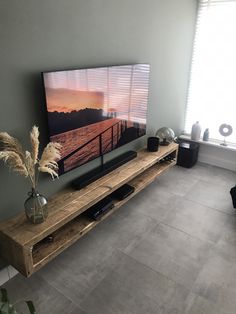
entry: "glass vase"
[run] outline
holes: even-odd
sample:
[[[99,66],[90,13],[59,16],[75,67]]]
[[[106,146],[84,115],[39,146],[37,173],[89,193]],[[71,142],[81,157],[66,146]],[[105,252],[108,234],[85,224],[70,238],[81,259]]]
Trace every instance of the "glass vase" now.
[[[47,204],[47,200],[43,195],[39,194],[36,190],[32,188],[32,191],[28,193],[29,197],[26,200],[24,204],[26,217],[31,223],[35,224],[39,224],[45,221],[48,215]]]

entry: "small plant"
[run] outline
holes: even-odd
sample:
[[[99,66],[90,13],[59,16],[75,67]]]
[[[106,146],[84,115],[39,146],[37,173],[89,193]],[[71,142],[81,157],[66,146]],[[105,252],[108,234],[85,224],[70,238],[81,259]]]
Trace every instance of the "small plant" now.
[[[24,314],[16,309],[16,305],[23,302],[26,304],[26,308],[28,309],[28,313],[33,314],[35,314],[36,313],[35,308],[32,301],[23,301],[12,304],[9,300],[7,290],[2,288],[1,289],[0,288],[1,292],[0,311],[0,314]]]
[[[4,161],[6,165],[8,165],[10,169],[19,174],[24,176],[29,179],[32,189],[35,190],[37,185],[39,172],[46,172],[50,174],[53,179],[59,175],[57,174],[58,166],[56,160],[60,159],[60,152],[61,146],[59,143],[51,142],[45,147],[42,154],[39,160],[39,132],[38,127],[34,126],[33,127],[30,133],[31,148],[31,152],[27,151],[28,150],[24,151],[19,141],[15,138],[11,136],[6,132],[0,132],[0,160]]]

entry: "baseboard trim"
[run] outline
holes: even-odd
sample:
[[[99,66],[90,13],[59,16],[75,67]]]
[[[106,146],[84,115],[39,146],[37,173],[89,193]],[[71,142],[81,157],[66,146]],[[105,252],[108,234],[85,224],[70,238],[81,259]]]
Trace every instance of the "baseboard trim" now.
[[[236,171],[236,162],[230,160],[226,158],[220,158],[210,153],[209,154],[205,154],[199,153],[199,155],[198,160],[201,162],[215,166],[216,166],[230,170],[235,171]]]

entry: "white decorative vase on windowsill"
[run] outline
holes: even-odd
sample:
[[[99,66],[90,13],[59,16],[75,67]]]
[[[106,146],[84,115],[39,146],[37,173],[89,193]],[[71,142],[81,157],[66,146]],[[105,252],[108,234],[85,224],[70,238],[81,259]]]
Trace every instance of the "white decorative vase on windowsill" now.
[[[191,140],[195,141],[199,141],[200,140],[201,132],[201,127],[198,120],[197,122],[196,122],[196,123],[192,125],[191,136]]]

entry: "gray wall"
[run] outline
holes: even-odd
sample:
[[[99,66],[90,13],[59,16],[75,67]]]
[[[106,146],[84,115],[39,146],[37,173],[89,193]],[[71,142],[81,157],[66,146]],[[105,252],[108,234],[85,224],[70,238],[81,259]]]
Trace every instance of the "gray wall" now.
[[[142,62],[151,64],[151,74],[148,119],[148,133],[151,134],[161,126],[170,126],[178,133],[183,127],[185,102],[196,12],[196,0],[41,0],[0,0],[0,61],[1,65],[0,78],[0,130],[8,132],[22,140],[25,145],[29,145],[28,133],[33,124],[39,125],[41,132],[41,140],[45,144],[47,131],[46,117],[43,102],[40,72],[44,70],[131,63]],[[5,219],[23,210],[23,203],[29,187],[24,179],[11,173],[1,163],[0,168],[0,219]],[[63,176],[55,182],[51,182],[48,176],[43,176],[39,188],[41,192],[48,196],[58,190],[79,174],[98,164],[97,160]],[[128,146],[132,148],[137,148],[145,144],[145,138]],[[116,150],[113,155],[121,152]]]

